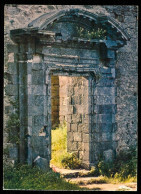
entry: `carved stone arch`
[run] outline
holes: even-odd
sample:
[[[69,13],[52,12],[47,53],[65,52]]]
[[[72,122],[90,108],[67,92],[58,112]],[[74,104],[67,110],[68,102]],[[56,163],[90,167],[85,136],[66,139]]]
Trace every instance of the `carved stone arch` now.
[[[106,25],[108,29],[108,34],[111,30],[112,32],[114,31],[118,38],[122,40],[126,40],[126,41],[130,39],[130,37],[123,29],[118,22],[114,20],[114,19],[110,17],[105,15],[97,14],[92,13],[85,10],[79,9],[66,9],[64,10],[54,11],[48,14],[48,13],[43,15],[38,18],[34,20],[30,23],[29,22],[28,27],[37,27],[39,31],[40,30],[43,30],[48,28],[48,25],[54,22],[59,20],[59,19],[64,17],[67,16],[76,16],[77,18],[82,17],[84,20],[85,18],[89,21],[91,21],[97,25],[100,25],[104,27],[104,29]],[[87,24],[85,23],[83,24],[87,26]],[[79,23],[79,20],[78,21]]]

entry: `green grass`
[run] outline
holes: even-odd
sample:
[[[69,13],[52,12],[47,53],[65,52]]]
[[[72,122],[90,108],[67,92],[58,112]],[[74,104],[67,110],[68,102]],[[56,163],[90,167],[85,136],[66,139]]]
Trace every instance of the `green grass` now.
[[[50,162],[52,164],[53,164],[58,167],[63,167],[61,162],[64,157],[66,156],[67,152],[67,140],[66,142],[67,136],[67,126],[65,124],[61,127],[59,127],[54,130],[51,131],[51,158],[52,158]]]
[[[68,153],[67,150],[67,126],[65,122],[62,126],[60,126],[54,130],[52,130],[51,135],[51,154],[51,159],[50,163],[56,166],[57,167],[62,168],[66,168],[73,169],[80,168],[81,162],[76,156],[74,153]]]
[[[20,166],[14,167],[15,168],[9,167],[4,169],[4,189],[11,189],[16,190],[14,189],[25,190],[84,190],[80,188],[77,185],[70,183],[67,182],[61,178],[59,173],[56,173],[51,170],[48,172],[44,172],[40,170],[36,167],[31,168],[33,167],[26,165],[22,165],[24,166]]]
[[[137,182],[137,151],[135,147],[130,147],[128,151],[124,151],[120,152],[116,158],[111,162],[106,162],[102,157],[100,158],[98,163],[93,167],[92,168],[90,174],[93,176],[99,176],[101,175],[105,177],[105,181],[108,183],[114,183],[112,184],[120,183],[124,183]]]

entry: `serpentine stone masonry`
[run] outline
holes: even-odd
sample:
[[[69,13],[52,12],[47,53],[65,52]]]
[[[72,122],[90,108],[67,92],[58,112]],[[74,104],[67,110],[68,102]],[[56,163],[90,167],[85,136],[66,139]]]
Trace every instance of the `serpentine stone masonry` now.
[[[27,162],[31,164],[41,158],[45,159],[48,167],[51,159],[51,129],[66,121],[67,125],[67,147],[68,151],[76,153],[79,159],[81,159],[85,168],[89,168],[97,162],[100,155],[104,156],[106,160],[111,160],[116,157],[118,144],[116,137],[116,133],[118,129],[118,122],[115,115],[118,115],[117,98],[117,83],[116,73],[117,51],[126,45],[130,41],[131,37],[115,19],[109,15],[94,13],[82,8],[66,8],[47,12],[30,22],[27,27],[10,30],[10,38],[15,43],[9,59],[9,68],[15,82],[9,83],[6,87],[7,95],[16,97],[19,105],[20,133],[20,142],[15,159],[22,163]],[[93,31],[93,29],[102,29],[105,33],[104,37],[90,38],[86,35]],[[84,29],[84,35],[81,36],[79,29]],[[15,59],[12,60],[13,54]]]

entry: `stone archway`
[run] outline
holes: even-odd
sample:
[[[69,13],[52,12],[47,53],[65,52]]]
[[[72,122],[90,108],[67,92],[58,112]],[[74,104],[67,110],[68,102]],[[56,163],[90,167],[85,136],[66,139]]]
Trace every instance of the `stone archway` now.
[[[49,167],[51,151],[51,94],[51,75],[63,75],[72,76],[76,75],[89,77],[89,84],[88,88],[89,92],[89,109],[88,124],[87,141],[85,142],[86,135],[82,138],[82,142],[88,143],[86,153],[88,156],[86,161],[84,161],[88,167],[89,167],[96,163],[100,154],[104,155],[105,159],[112,159],[114,156],[116,148],[116,142],[114,138],[114,134],[116,130],[115,113],[116,115],[116,104],[115,100],[116,94],[116,90],[114,82],[115,78],[115,68],[116,50],[124,45],[129,38],[127,34],[123,30],[115,21],[107,16],[94,14],[83,10],[73,9],[53,12],[49,14],[45,14],[30,23],[26,29],[21,29],[11,30],[11,38],[19,45],[19,49],[17,61],[18,61],[19,85],[18,84],[20,115],[20,162],[28,161],[30,165],[39,156],[45,159]],[[93,32],[93,29],[102,29],[106,31],[105,38],[96,36],[92,39],[86,36],[83,37],[86,33]],[[84,33],[82,37],[80,32],[83,27]],[[85,127],[83,131],[87,130]]]

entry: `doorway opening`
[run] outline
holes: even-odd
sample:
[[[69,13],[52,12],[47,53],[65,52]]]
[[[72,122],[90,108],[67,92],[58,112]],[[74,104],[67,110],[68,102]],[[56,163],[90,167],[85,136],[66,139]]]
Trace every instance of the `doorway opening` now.
[[[88,77],[77,76],[53,75],[51,77],[51,121],[52,125],[51,136],[51,164],[59,167],[78,168],[83,167],[83,163],[89,163],[89,105],[88,101],[89,93],[89,81]],[[68,167],[67,165],[68,162]]]

